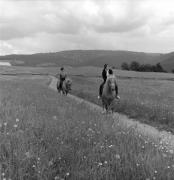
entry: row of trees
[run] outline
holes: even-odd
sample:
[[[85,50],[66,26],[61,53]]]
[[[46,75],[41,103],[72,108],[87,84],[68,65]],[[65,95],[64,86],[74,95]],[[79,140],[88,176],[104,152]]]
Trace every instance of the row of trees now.
[[[123,62],[121,66],[122,70],[130,70],[134,71],[149,72],[166,72],[163,68],[160,63],[155,64],[157,65],[143,64],[139,64],[138,62],[134,61],[129,64],[125,62],[124,63]]]

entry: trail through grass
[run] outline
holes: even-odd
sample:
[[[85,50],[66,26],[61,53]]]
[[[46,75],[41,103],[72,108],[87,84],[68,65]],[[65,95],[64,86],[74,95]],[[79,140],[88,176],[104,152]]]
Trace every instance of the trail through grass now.
[[[119,90],[119,94],[122,99],[115,104],[115,111],[121,113],[125,114],[132,118],[139,120],[140,122],[147,123],[151,125],[160,129],[166,130],[174,132],[174,85],[172,81],[162,80],[156,80],[134,79],[117,79]],[[102,81],[101,78],[91,77],[87,77],[73,76],[73,89],[72,93],[75,95],[97,104],[101,106],[101,101],[97,100],[99,86]]]
[[[61,96],[47,88],[44,81],[21,80],[19,81],[0,81],[1,98],[0,111],[0,157],[1,179],[26,180],[76,179],[125,179],[129,180],[160,179],[172,179],[174,176],[174,157],[172,151],[167,151],[161,144],[156,144],[148,138],[142,136],[136,133],[134,128],[124,129],[110,116],[104,116],[99,113],[89,110],[87,106],[82,103],[78,104],[67,97]]]

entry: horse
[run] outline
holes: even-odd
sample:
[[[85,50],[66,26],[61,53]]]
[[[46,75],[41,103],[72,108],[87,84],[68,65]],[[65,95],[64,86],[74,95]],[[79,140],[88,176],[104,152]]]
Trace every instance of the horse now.
[[[111,109],[112,114],[113,113],[114,107],[113,108],[114,102],[114,101],[116,98],[116,86],[117,86],[115,77],[113,76],[109,77],[108,77],[104,85],[102,95],[101,97],[103,108],[104,111],[105,109],[107,114]]]
[[[71,90],[72,83],[71,79],[67,78],[63,81],[62,87],[60,90],[59,84],[60,80],[57,81],[57,89],[60,94],[61,92],[65,95],[67,95]]]

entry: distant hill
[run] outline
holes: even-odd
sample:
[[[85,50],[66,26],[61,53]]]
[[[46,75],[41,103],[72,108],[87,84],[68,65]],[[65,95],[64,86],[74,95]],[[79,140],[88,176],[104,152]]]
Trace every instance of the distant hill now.
[[[10,61],[12,65],[19,66],[60,66],[64,65],[73,66],[93,66],[102,67],[104,63],[108,63],[110,66],[114,66],[116,68],[120,68],[121,64],[124,62],[131,63],[129,62],[135,61],[139,62],[141,64],[155,64],[159,62],[163,62],[163,64],[167,67],[164,62],[164,58],[168,56],[158,53],[146,53],[142,52],[120,51],[98,50],[72,50],[70,51],[62,51],[54,53],[40,53],[29,55],[17,55],[13,54],[13,55],[0,56],[0,60],[3,61]]]
[[[164,68],[165,69],[168,71],[170,71],[174,70],[174,52],[170,53],[169,53],[165,55],[164,54],[163,62],[162,60],[161,64]]]

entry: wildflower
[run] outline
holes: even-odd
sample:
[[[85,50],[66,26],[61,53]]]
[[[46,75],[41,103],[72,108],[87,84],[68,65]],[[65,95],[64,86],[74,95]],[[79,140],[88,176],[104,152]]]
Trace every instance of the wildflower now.
[[[19,122],[19,120],[20,119],[16,118],[16,122]]]
[[[138,167],[141,165],[138,163],[135,165]]]
[[[115,157],[117,158],[115,159],[120,159],[120,155],[118,154],[117,153]]]
[[[38,161],[40,161],[40,158],[38,156]]]
[[[144,146],[141,147],[144,149]]]
[[[5,176],[5,173],[2,173],[2,176]]]
[[[155,170],[154,173],[157,174],[157,170]]]
[[[35,165],[31,166],[34,168],[37,166]]]
[[[170,166],[167,166],[168,169],[170,169]]]
[[[110,145],[109,148],[113,147],[113,145]]]
[[[4,126],[7,126],[7,122],[4,122]]]
[[[19,126],[16,124],[14,124],[14,128],[17,128]]]
[[[30,158],[31,156],[30,152],[26,152],[25,154],[27,158]]]
[[[99,161],[98,166],[102,166],[102,163],[100,162]]]
[[[66,176],[69,176],[71,174],[68,172],[67,171]]]
[[[54,165],[53,164],[53,160],[50,160],[48,164],[50,166]]]
[[[154,175],[153,180],[156,180],[156,177]]]
[[[54,180],[59,180],[60,179],[59,176],[56,176],[55,175]]]

